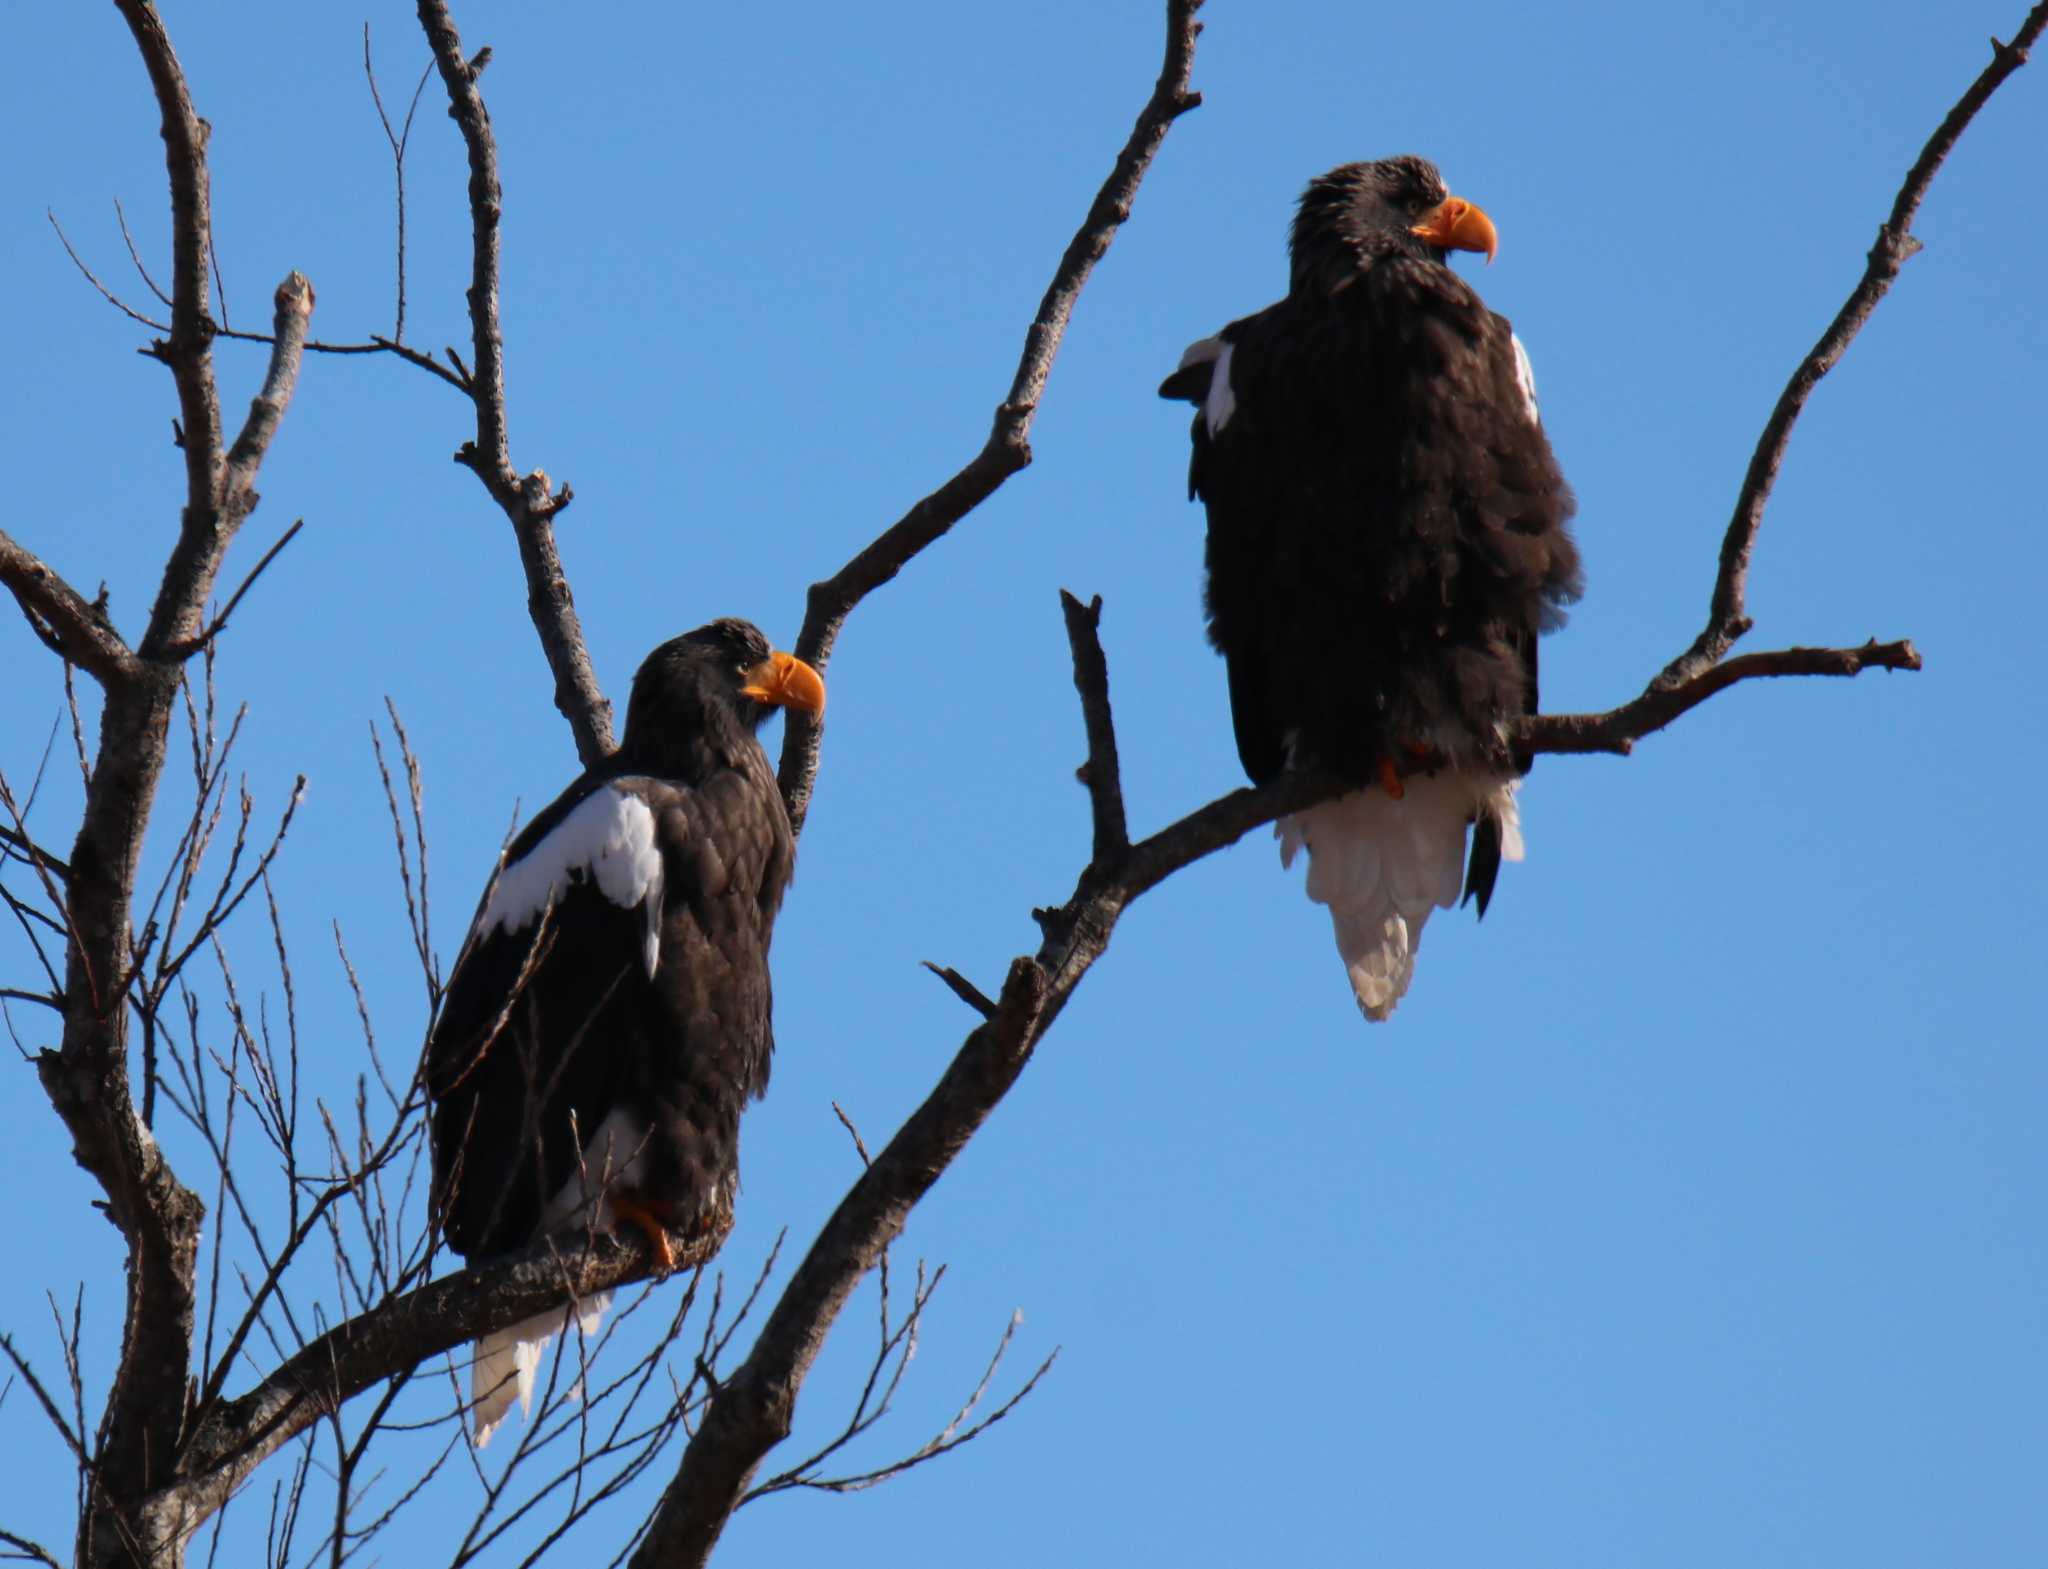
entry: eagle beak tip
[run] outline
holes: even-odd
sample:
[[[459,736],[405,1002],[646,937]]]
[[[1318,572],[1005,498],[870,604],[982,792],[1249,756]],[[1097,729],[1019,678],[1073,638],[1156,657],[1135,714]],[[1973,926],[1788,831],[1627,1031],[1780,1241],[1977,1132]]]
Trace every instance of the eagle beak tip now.
[[[1487,214],[1475,204],[1460,197],[1448,197],[1409,231],[1441,248],[1482,252],[1490,267],[1498,251],[1497,231]]]
[[[749,675],[747,684],[741,688],[742,695],[781,707],[800,709],[814,716],[822,715],[826,705],[826,689],[821,676],[812,666],[791,654],[777,650]]]

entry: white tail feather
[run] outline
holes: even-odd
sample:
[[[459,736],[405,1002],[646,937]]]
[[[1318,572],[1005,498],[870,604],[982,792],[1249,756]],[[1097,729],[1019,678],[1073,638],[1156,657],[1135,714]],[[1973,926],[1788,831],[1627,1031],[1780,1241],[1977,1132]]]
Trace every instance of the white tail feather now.
[[[1519,782],[1483,772],[1450,772],[1408,779],[1399,801],[1377,788],[1362,790],[1280,820],[1275,826],[1284,867],[1305,847],[1311,856],[1306,883],[1309,898],[1330,908],[1337,943],[1359,1005],[1369,1020],[1387,1019],[1411,983],[1422,929],[1433,909],[1457,905],[1464,871],[1468,824],[1481,812],[1500,822],[1503,860],[1521,861],[1523,852],[1515,794]]]
[[[586,1339],[594,1335],[610,1302],[610,1292],[599,1293],[563,1309],[551,1310],[478,1340],[471,1381],[473,1427],[478,1448],[485,1446],[508,1414],[515,1397],[523,1414],[529,1411],[539,1366],[550,1341],[574,1322]]]
[[[606,1291],[559,1310],[551,1310],[476,1341],[471,1383],[472,1421],[477,1447],[483,1447],[506,1417],[516,1396],[523,1414],[529,1411],[538,1369],[548,1343],[575,1321],[586,1339],[594,1335],[612,1297]],[[614,1108],[585,1143],[583,1161],[544,1208],[540,1225],[542,1234],[565,1234],[586,1223],[604,1231],[614,1229],[615,1217],[603,1194],[611,1185],[638,1186],[643,1176],[641,1157],[649,1133],[625,1108]]]

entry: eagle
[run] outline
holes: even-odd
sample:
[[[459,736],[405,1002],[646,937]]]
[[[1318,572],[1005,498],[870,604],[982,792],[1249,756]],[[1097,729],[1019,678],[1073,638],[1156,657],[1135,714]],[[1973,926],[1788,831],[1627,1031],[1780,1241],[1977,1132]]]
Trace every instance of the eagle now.
[[[434,1215],[450,1248],[474,1262],[517,1250],[544,1236],[632,1226],[648,1238],[658,1275],[675,1268],[670,1233],[699,1237],[729,1221],[738,1182],[737,1138],[742,1109],[767,1088],[772,1047],[769,939],[795,863],[792,826],[757,732],[778,705],[821,713],[826,697],[821,676],[741,619],[721,619],[659,645],[636,671],[620,747],[577,779],[510,842],[462,947],[425,1049],[424,1080],[430,1099]],[[518,1400],[527,1408],[544,1346],[571,1321],[569,1308],[544,1314],[479,1340],[471,1372],[472,1423],[481,1446]],[[594,1330],[609,1298],[589,1298],[572,1309],[586,1334]]]
[[[1450,250],[1496,253],[1497,231],[1479,206],[1450,194],[1435,165],[1417,156],[1343,164],[1309,183],[1292,226],[1287,296],[1191,345],[1159,393],[1196,404],[1188,495],[1205,503],[1208,637],[1225,659],[1237,749],[1250,780],[1262,785],[1289,769],[1333,770],[1360,782],[1360,789],[1277,823],[1283,867],[1307,850],[1309,898],[1328,907],[1353,991],[1367,1019],[1385,1020],[1409,987],[1422,928],[1433,909],[1475,899],[1483,918],[1502,862],[1523,858],[1516,790],[1533,759],[1509,740],[1511,721],[1537,710],[1537,636],[1560,625],[1583,580],[1569,521],[1576,507],[1541,424],[1529,360],[1511,329],[1447,263]]]

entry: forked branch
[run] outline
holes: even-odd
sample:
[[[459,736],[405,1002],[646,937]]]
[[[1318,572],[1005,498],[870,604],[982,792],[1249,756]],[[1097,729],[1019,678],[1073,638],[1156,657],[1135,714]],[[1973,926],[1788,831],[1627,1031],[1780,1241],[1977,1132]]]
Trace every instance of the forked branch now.
[[[1923,664],[1911,641],[1879,643],[1874,640],[1855,648],[1794,648],[1739,656],[1711,664],[1674,686],[1654,681],[1638,697],[1614,709],[1598,714],[1544,715],[1529,719],[1519,727],[1518,734],[1534,752],[1629,754],[1636,741],[1664,727],[1710,697],[1746,679],[1792,676],[1852,677],[1870,669],[1919,672]]]

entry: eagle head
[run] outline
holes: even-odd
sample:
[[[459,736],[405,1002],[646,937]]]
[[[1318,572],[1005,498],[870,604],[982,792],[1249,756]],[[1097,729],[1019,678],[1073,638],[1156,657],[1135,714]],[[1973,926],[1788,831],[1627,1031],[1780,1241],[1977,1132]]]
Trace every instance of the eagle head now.
[[[1341,165],[1313,180],[1302,197],[1290,237],[1291,292],[1332,292],[1381,260],[1401,257],[1443,263],[1452,249],[1483,251],[1491,262],[1498,245],[1492,221],[1475,204],[1450,194],[1435,164],[1415,155]]]
[[[816,716],[825,708],[825,687],[817,671],[794,655],[774,649],[759,627],[739,618],[722,618],[659,645],[645,658],[634,678],[620,751],[623,757],[636,760],[651,747],[665,751],[677,736],[714,738],[719,732],[734,731],[750,737],[777,707],[799,708]]]

